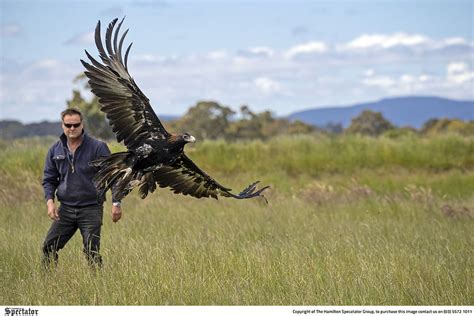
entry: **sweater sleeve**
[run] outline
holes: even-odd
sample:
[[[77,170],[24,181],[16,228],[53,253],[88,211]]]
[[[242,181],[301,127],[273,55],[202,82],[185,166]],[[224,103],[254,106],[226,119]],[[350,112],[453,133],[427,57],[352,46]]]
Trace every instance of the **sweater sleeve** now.
[[[111,154],[110,150],[105,142],[100,142],[100,144],[97,151],[97,156],[96,158],[102,157],[106,157],[111,155]]]
[[[48,152],[45,160],[45,164],[44,168],[42,185],[44,190],[44,196],[46,201],[50,199],[54,199],[56,189],[59,184],[60,173],[56,167],[56,165],[53,160],[53,147],[51,147]]]

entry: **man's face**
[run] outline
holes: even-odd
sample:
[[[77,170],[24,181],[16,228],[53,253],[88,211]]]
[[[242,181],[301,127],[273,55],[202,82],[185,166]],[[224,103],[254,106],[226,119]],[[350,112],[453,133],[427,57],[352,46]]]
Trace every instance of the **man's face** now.
[[[65,135],[70,139],[74,139],[79,138],[82,134],[83,129],[83,125],[80,116],[76,114],[71,114],[73,115],[65,115],[63,119],[62,127]]]

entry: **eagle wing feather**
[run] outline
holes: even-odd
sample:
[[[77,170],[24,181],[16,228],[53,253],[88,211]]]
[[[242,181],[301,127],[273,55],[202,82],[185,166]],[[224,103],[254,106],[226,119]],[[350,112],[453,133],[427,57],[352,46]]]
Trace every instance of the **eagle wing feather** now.
[[[140,146],[144,140],[151,137],[160,139],[164,139],[170,136],[155,113],[148,99],[142,92],[128,72],[127,59],[132,43],[128,46],[124,59],[122,59],[122,46],[128,30],[123,33],[118,42],[119,34],[123,19],[113,32],[118,19],[114,19],[107,27],[105,41],[106,51],[101,39],[99,20],[95,30],[95,41],[102,64],[85,51],[90,63],[80,60],[86,69],[85,73],[89,80],[91,90],[99,99],[101,109],[105,114],[119,142],[123,141],[127,148],[132,150]]]
[[[176,194],[190,195],[197,198],[206,197],[212,197],[218,200],[218,195],[240,199],[244,199],[259,196],[265,197],[261,193],[270,186],[267,186],[256,191],[256,186],[260,181],[252,183],[238,195],[231,193],[231,189],[223,186],[196,165],[192,160],[183,153],[171,164],[163,166],[160,169],[153,171],[152,176],[160,188],[169,187]],[[143,199],[147,194],[147,189],[149,187],[151,193],[155,188],[150,186],[148,180],[145,184],[147,188],[142,187],[140,191]]]

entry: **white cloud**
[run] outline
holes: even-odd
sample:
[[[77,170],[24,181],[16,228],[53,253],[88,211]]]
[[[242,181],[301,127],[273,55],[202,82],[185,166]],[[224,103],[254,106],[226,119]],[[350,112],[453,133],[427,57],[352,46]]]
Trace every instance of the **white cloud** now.
[[[432,78],[430,76],[423,74],[419,76],[418,79],[421,82],[427,82],[431,80]]]
[[[450,55],[458,55],[463,54],[472,56],[474,49],[474,43],[470,43],[461,37],[453,37],[441,39],[433,39],[424,35],[418,34],[395,33],[393,34],[363,34],[348,42],[336,45],[336,51],[342,54],[347,53],[372,53],[371,58],[383,59],[384,56],[396,56],[405,59],[422,56],[425,58],[431,54],[440,54],[445,56]],[[390,51],[390,54],[385,55],[384,51]]]
[[[364,71],[364,76],[368,77],[372,77],[374,74],[375,73],[373,69],[368,69]]]
[[[459,99],[474,99],[473,83],[474,79],[474,72],[471,71],[468,64],[463,62],[451,62],[446,67],[446,74],[433,72],[435,75],[429,75],[425,73],[418,73],[406,72],[396,76],[390,71],[385,70],[383,74],[365,71],[360,79],[361,83],[359,90],[362,91],[362,95],[366,94],[383,93],[382,96],[419,95],[431,95]],[[402,67],[407,68],[404,64],[398,68]],[[368,72],[371,76],[366,76]],[[376,90],[372,88],[380,88]],[[356,87],[358,85],[352,84]]]
[[[217,51],[212,51],[208,53],[207,53],[206,57],[209,59],[214,60],[219,60],[224,59],[228,57],[228,53],[226,51],[222,50],[215,50]]]
[[[447,38],[441,41],[442,46],[459,45],[468,45],[467,41],[464,38],[460,37],[454,37],[452,38]]]
[[[452,62],[447,65],[447,79],[449,83],[460,84],[470,81],[474,79],[474,73],[470,68],[468,64],[463,62]]]
[[[298,55],[315,53],[319,54],[327,52],[329,48],[328,47],[324,42],[317,41],[314,41],[303,44],[292,47],[285,52],[284,56],[288,58],[292,58]]]
[[[405,74],[400,77],[400,82],[404,84],[410,84],[414,83],[417,79],[413,76],[409,74]]]
[[[411,93],[415,93],[423,90],[428,87],[426,85],[431,78],[426,75],[419,75],[419,76],[407,73],[402,74],[397,78],[387,75],[375,75],[373,69],[368,77],[365,73],[365,78],[363,78],[362,82],[365,86],[372,87],[377,87],[381,88],[389,94],[393,95]]]
[[[416,34],[411,35],[403,33],[396,33],[391,35],[377,34],[365,34],[358,37],[353,40],[344,46],[348,49],[357,49],[380,48],[384,49],[389,48],[396,46],[412,46],[429,43],[430,39],[422,35]]]
[[[254,80],[255,85],[259,90],[265,94],[271,94],[279,92],[281,89],[281,84],[267,77],[259,77]]]
[[[450,74],[464,73],[465,72],[468,70],[468,66],[466,63],[460,62],[453,62],[447,65],[447,73]]]
[[[370,86],[374,86],[378,87],[387,88],[394,86],[396,82],[391,78],[388,76],[376,76],[372,77],[366,78],[362,81],[365,85]]]
[[[260,46],[262,47],[257,47],[251,48],[250,47],[249,52],[253,54],[258,55],[269,57],[271,57],[275,54],[274,53],[273,49],[266,47]]]

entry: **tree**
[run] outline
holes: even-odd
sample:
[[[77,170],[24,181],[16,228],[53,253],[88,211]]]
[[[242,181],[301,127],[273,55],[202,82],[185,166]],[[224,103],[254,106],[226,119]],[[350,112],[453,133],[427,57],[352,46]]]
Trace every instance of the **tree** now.
[[[297,120],[293,121],[294,122],[289,123],[287,133],[290,134],[308,134],[313,133],[316,129],[316,128],[301,121]]]
[[[109,125],[104,113],[100,109],[100,105],[98,101],[98,98],[94,95],[90,101],[86,101],[82,96],[80,91],[74,88],[72,98],[67,101],[68,108],[75,107],[80,109],[83,115],[83,119],[85,127],[88,133],[98,138],[105,139],[110,139],[114,137],[114,133]],[[86,79],[85,74],[79,74],[74,80],[74,82],[83,81]],[[87,82],[83,85],[85,89],[90,89],[90,88]]]
[[[231,122],[226,130],[226,138],[230,140],[243,139],[251,139],[262,138],[261,125],[256,114],[250,110],[249,106],[243,105],[240,109],[241,115],[241,119]]]
[[[395,128],[388,120],[386,120],[380,112],[376,112],[365,110],[358,116],[352,119],[351,125],[346,129],[347,133],[368,135],[373,136],[378,136],[386,131]]]
[[[427,120],[424,124],[421,129],[421,133],[424,134],[431,134],[436,129],[434,128],[439,128],[437,127],[439,120],[439,119],[432,118],[432,119]]]
[[[421,133],[425,135],[433,135],[443,133],[454,133],[466,136],[474,136],[474,121],[464,121],[457,119],[430,119],[425,123],[421,129]]]
[[[299,121],[290,122],[286,119],[275,118],[270,111],[265,111],[257,114],[251,111],[248,106],[245,105],[240,108],[241,115],[241,119],[236,121],[231,122],[227,131],[227,139],[235,140],[240,139],[260,139],[264,140],[282,134],[306,134],[314,132],[315,128],[312,126]]]
[[[226,129],[228,128],[230,119],[235,112],[229,108],[221,105],[219,103],[212,101],[201,101],[189,109],[187,113],[173,125],[174,128],[183,132],[188,132],[201,139],[213,139],[224,138],[226,134]]]

